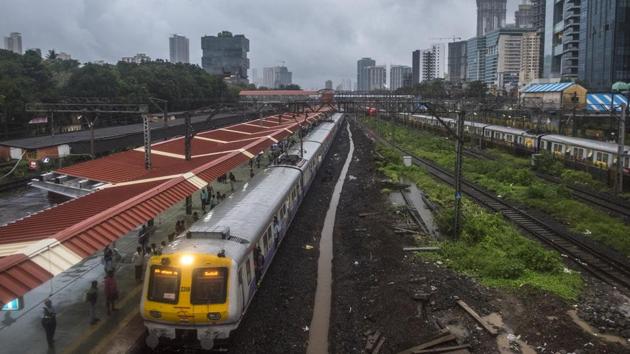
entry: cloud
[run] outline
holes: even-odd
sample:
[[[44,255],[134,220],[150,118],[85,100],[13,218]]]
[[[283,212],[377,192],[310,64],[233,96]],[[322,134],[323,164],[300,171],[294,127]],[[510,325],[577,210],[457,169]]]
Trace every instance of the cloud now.
[[[270,1],[249,0],[2,0],[0,7],[0,34],[5,35],[13,31],[23,33],[23,48],[54,49],[67,52],[81,61],[103,60],[114,63],[124,56],[145,53],[154,58],[168,58],[168,37],[175,32],[190,38],[190,55],[192,63],[201,64],[200,38],[204,35],[213,35],[223,30],[245,35],[250,41],[250,58],[252,69],[285,63],[294,74],[294,82],[308,88],[320,88],[327,79],[333,80],[335,85],[345,78],[356,80],[356,60],[365,56],[373,57],[380,64],[411,64],[411,51],[428,46],[436,40],[430,38],[456,36],[466,38],[474,37],[476,18],[476,4],[474,0],[277,0]],[[508,21],[513,17],[513,11],[520,0],[508,0]]]

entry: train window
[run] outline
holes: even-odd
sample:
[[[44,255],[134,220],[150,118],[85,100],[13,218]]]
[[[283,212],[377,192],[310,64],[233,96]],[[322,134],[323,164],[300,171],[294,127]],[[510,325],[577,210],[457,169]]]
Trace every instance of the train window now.
[[[149,283],[148,299],[151,301],[176,304],[178,301],[181,275],[179,269],[175,268],[156,265],[152,265],[151,268]]]
[[[578,148],[576,146],[573,150],[573,156],[578,159],[582,159],[584,156],[584,149],[582,148]]]
[[[251,268],[249,256],[248,257],[246,261],[246,273],[247,275],[246,279],[248,284],[250,283],[252,278],[251,277]]]
[[[562,153],[563,145],[561,144],[553,144],[553,151],[556,153]]]
[[[191,290],[191,296],[190,300],[192,304],[220,304],[225,303],[227,292],[227,268],[223,267],[215,267],[213,268],[199,268],[194,270],[193,274]]]
[[[262,245],[262,250],[264,254],[266,254],[268,249],[268,244],[266,234],[264,234],[261,241]]]
[[[608,161],[608,153],[596,152],[596,161],[600,162],[604,162],[607,163]]]

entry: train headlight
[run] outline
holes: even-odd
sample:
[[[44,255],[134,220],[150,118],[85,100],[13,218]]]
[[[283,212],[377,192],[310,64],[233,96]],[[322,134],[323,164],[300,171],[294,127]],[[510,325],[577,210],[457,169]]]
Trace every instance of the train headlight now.
[[[162,317],[161,312],[154,310],[152,310],[148,313],[154,318],[158,318],[158,319]]]
[[[216,321],[221,319],[221,314],[217,312],[212,312],[207,314],[207,317],[209,320]]]
[[[190,255],[185,255],[180,258],[180,264],[185,266],[190,265],[193,263],[194,259],[194,257]]]

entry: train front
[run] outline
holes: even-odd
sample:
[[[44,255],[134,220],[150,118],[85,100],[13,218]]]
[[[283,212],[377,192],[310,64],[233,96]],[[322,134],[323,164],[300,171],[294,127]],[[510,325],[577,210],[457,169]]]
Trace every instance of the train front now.
[[[151,257],[145,275],[141,305],[141,314],[148,330],[147,345],[154,349],[160,344],[160,340],[185,345],[199,341],[202,348],[207,350],[213,348],[215,339],[228,338],[230,331],[235,328],[240,317],[237,301],[232,301],[229,288],[233,285],[230,276],[233,266],[232,260],[226,256],[224,251],[215,254],[173,250],[173,252]]]

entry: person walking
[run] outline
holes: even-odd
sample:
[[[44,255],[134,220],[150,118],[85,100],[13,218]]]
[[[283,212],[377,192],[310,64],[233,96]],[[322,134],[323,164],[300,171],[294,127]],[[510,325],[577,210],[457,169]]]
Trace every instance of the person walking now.
[[[47,343],[49,347],[54,347],[54,335],[56,328],[56,313],[54,308],[50,299],[46,299],[44,303],[43,314],[42,321],[41,322],[46,334]]]
[[[86,293],[86,302],[88,302],[89,306],[90,324],[93,325],[99,321],[100,319],[96,317],[96,306],[98,295],[98,282],[95,280],[93,280],[90,287]]]
[[[144,253],[142,249],[139,245],[136,249],[136,251],[132,257],[132,263],[134,264],[135,274],[135,279],[137,283],[141,282],[142,278],[144,259]]]
[[[114,257],[113,251],[108,244],[106,246],[103,252],[103,261],[105,273],[106,273],[113,270],[113,255]]]
[[[113,271],[110,271],[105,278],[105,292],[106,300],[107,314],[110,315],[112,311],[118,311],[115,307],[115,303],[118,298],[118,292],[116,280],[115,280]]]
[[[205,214],[206,211],[206,206],[208,202],[208,192],[206,187],[205,187],[203,188],[202,188],[200,193],[201,205],[202,209]]]

